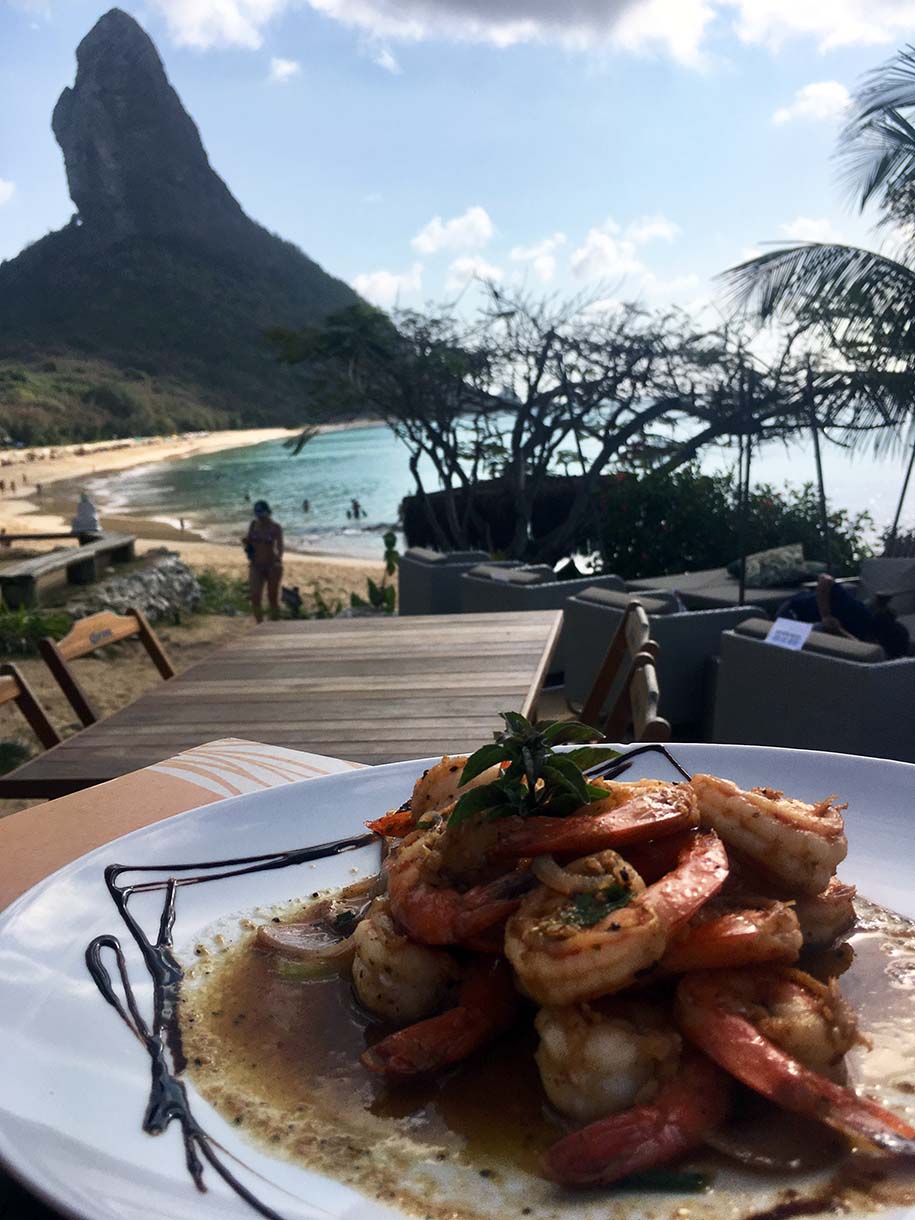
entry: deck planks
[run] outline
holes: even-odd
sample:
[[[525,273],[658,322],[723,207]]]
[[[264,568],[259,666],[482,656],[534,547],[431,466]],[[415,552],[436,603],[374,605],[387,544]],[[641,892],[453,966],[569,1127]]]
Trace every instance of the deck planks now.
[[[559,634],[561,611],[518,613],[266,623],[220,649],[179,676],[156,687],[108,719],[86,729],[0,779],[0,796],[57,796],[103,782],[213,739],[234,736],[375,764],[475,748],[500,727],[499,711],[518,710],[531,714]]]

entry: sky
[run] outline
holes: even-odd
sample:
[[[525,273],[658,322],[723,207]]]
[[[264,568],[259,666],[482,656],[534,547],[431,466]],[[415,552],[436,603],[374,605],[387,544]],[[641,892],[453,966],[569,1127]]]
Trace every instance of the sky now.
[[[472,309],[479,276],[543,292],[714,311],[723,302],[715,274],[779,239],[837,240],[875,245],[870,218],[855,213],[840,182],[833,153],[850,94],[863,73],[884,61],[915,34],[915,3],[908,0],[120,0],[155,40],[170,80],[199,126],[211,163],[251,217],[300,246],[328,270],[380,305],[414,307],[448,300]],[[49,118],[60,91],[74,80],[76,44],[109,6],[96,0],[0,0],[0,260],[66,222],[73,211]]]

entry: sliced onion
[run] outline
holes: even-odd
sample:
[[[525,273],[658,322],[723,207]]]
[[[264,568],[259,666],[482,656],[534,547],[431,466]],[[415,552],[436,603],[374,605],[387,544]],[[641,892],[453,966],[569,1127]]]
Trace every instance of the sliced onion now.
[[[532,871],[540,882],[549,888],[563,894],[591,893],[606,889],[609,885],[613,884],[614,878],[607,874],[597,875],[586,875],[575,873],[559,865],[552,855],[546,854],[533,858]]]
[[[352,936],[342,939],[331,939],[320,925],[313,923],[267,924],[258,928],[256,939],[257,947],[280,953],[287,958],[293,958],[299,961],[330,965],[341,969],[351,964],[355,951],[355,944]]]

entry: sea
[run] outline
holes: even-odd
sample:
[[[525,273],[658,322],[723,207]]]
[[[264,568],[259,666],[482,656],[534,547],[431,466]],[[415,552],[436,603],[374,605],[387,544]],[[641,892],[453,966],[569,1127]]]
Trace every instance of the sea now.
[[[406,448],[389,428],[381,425],[326,432],[312,439],[296,457],[279,441],[142,466],[90,480],[90,495],[105,512],[149,517],[193,530],[213,541],[235,543],[246,529],[254,500],[265,498],[284,529],[289,550],[366,558],[380,557],[383,532],[392,528],[403,546],[398,523],[398,505],[414,488]],[[905,474],[907,455],[902,453],[877,460],[870,452],[851,453],[828,442],[823,445],[824,482],[830,506],[870,513],[874,540],[892,521]],[[753,458],[752,481],[781,487],[816,481],[812,444],[794,441],[789,446],[771,442]],[[701,465],[708,471],[734,469],[735,453],[724,450],[707,453]],[[915,481],[913,477],[899,527],[915,529]],[[427,488],[436,487],[434,469],[426,462],[419,469]]]

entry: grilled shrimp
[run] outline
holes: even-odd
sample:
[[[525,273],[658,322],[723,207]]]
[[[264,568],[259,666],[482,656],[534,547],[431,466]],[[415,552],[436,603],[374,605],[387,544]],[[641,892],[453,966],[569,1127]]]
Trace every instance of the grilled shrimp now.
[[[543,1085],[552,1104],[563,1114],[585,1123],[654,1100],[663,1084],[673,1076],[679,1064],[681,1038],[671,1024],[649,1004],[636,1001],[613,1000],[596,1006],[587,1004],[541,1009],[534,1022],[541,1041],[535,1056]]]
[[[664,973],[685,973],[699,970],[735,967],[772,962],[790,963],[796,961],[802,946],[802,935],[797,915],[791,906],[781,901],[760,899],[743,902],[722,896],[708,902],[670,943],[658,966]]]
[[[375,899],[369,912],[352,933],[355,951],[352,967],[352,981],[359,1000],[368,1010],[392,1024],[405,1025],[427,1017],[445,1007],[455,994],[461,973],[457,963],[446,950],[431,948],[411,941],[394,925],[387,899]]]
[[[796,970],[756,969],[729,972],[717,971],[687,975],[679,984],[676,1003],[677,1023],[687,1038],[736,1078],[784,1108],[818,1120],[843,1133],[857,1145],[877,1154],[915,1156],[915,1127],[870,1099],[858,1095],[828,1078],[819,1069],[836,1072],[843,1054],[855,1037],[853,1022],[833,986],[828,988]]]
[[[382,817],[365,823],[368,827],[386,838],[403,837],[414,828],[423,815],[447,812],[461,794],[477,786],[493,782],[498,777],[499,767],[493,767],[482,773],[464,786],[460,786],[460,778],[467,763],[468,755],[452,756],[445,755],[440,761],[425,771],[415,783],[411,797],[400,809],[390,811]]]
[[[517,908],[522,894],[531,887],[532,879],[525,871],[507,872],[485,883],[459,890],[445,856],[447,824],[439,821],[434,827],[416,830],[400,843],[387,859],[388,889],[391,910],[396,920],[412,939],[428,945],[441,945],[467,943],[503,921]]]
[[[767,787],[743,791],[730,781],[707,775],[693,775],[691,785],[698,799],[701,824],[716,831],[730,849],[750,858],[755,868],[791,892],[812,895],[822,893],[848,850],[841,807],[832,796],[812,805],[785,796],[782,792]]]
[[[672,935],[721,888],[727,876],[727,858],[722,844],[715,833],[694,834],[680,850],[678,866],[648,888],[632,867],[615,852],[607,851],[582,858],[561,871],[565,880],[542,885],[526,897],[506,926],[505,952],[528,995],[544,1006],[562,1006],[592,999],[623,989],[661,958]],[[579,893],[568,892],[578,882]]]
[[[829,946],[840,936],[854,926],[856,919],[854,903],[855,887],[841,882],[837,877],[833,877],[824,891],[816,896],[802,896],[796,899],[794,908],[801,930],[805,947],[822,948]]]

